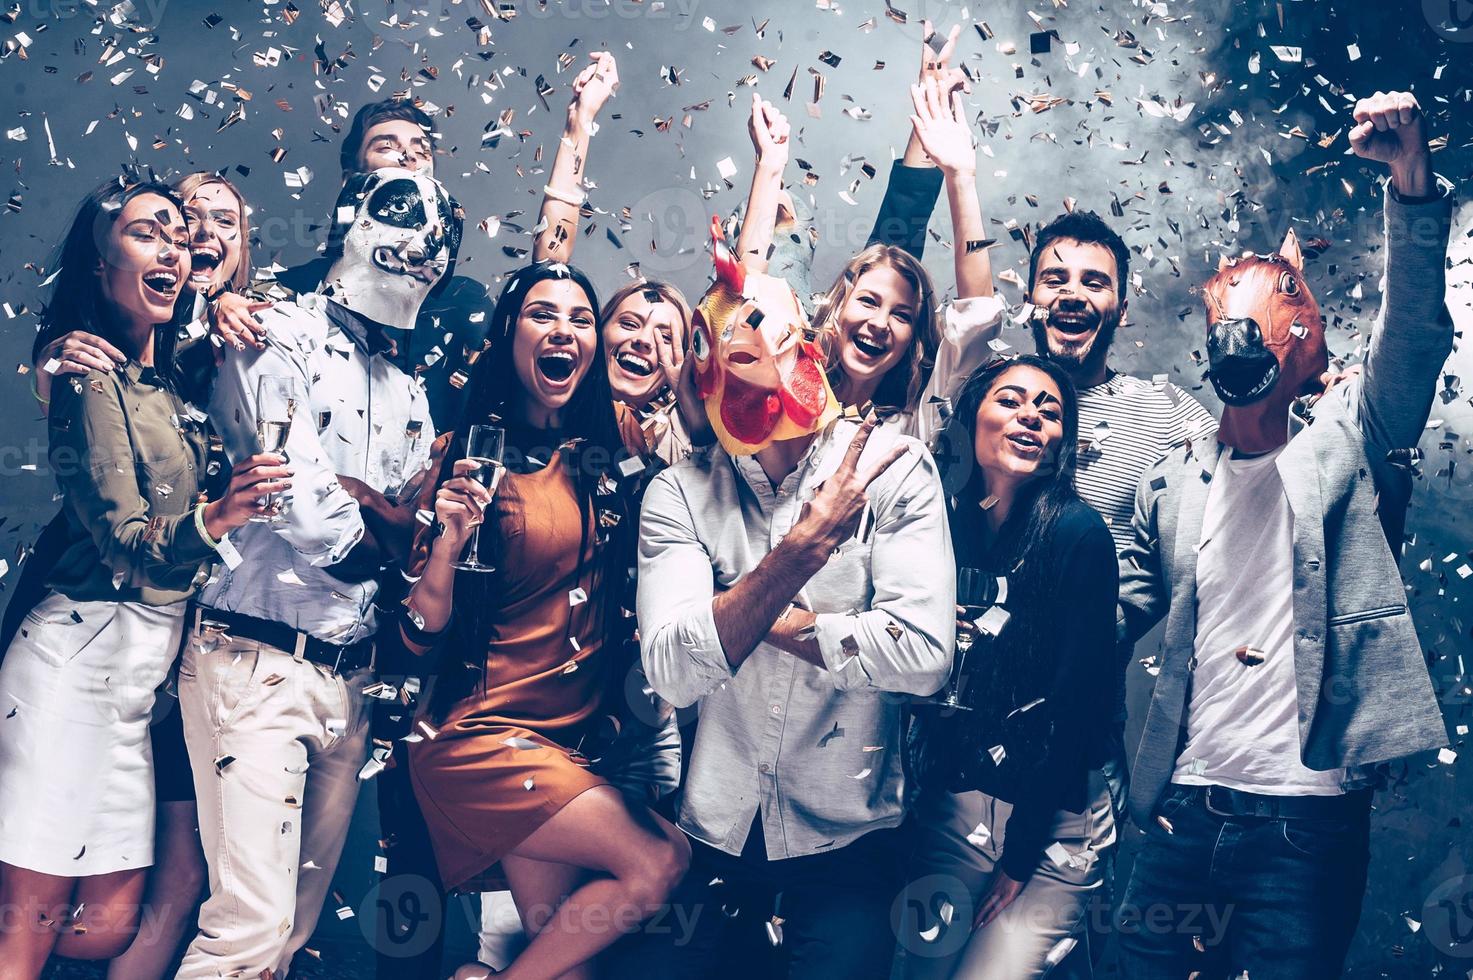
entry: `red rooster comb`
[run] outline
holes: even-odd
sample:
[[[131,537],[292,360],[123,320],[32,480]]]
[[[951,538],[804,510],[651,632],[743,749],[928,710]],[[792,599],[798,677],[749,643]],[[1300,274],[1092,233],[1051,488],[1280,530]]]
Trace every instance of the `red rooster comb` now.
[[[745,271],[728,246],[718,216],[712,216],[711,231],[713,242],[713,259],[717,280],[723,283],[734,292],[740,295],[744,291]]]

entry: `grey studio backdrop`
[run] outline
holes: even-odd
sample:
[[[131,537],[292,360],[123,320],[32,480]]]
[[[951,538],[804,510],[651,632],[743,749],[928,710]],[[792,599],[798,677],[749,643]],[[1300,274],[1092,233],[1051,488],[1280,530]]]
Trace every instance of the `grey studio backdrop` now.
[[[1129,320],[1116,336],[1114,367],[1138,375],[1167,375],[1216,409],[1199,363],[1206,325],[1195,289],[1224,253],[1273,250],[1289,227],[1330,247],[1308,267],[1335,353],[1357,361],[1380,296],[1379,174],[1347,153],[1348,109],[1375,89],[1412,88],[1431,117],[1438,171],[1466,183],[1473,158],[1473,1],[1379,2],[1091,2],[885,3],[832,0],[575,0],[556,2],[136,0],[132,4],[26,0],[2,4],[0,82],[6,205],[0,213],[0,329],[12,371],[1,385],[3,508],[0,512],[0,590],[15,583],[22,554],[56,506],[44,434],[25,374],[53,246],[84,191],[128,165],[161,175],[226,167],[253,207],[255,266],[292,265],[313,255],[337,191],[339,130],[363,102],[405,91],[427,104],[443,134],[436,172],[467,209],[460,273],[494,284],[524,261],[572,78],[592,49],[617,55],[622,87],[604,112],[588,163],[590,218],[584,222],[575,258],[607,293],[637,269],[698,295],[707,279],[706,224],[741,203],[752,169],[744,121],[752,89],[779,103],[797,132],[787,179],[815,216],[814,290],[825,288],[846,258],[864,245],[892,159],[902,151],[924,17],[964,25],[957,58],[977,79],[967,105],[978,122],[980,191],[1005,297],[1019,303],[1033,228],[1073,203],[1108,215],[1133,249]],[[1473,844],[1465,827],[1473,770],[1466,744],[1473,564],[1466,516],[1473,494],[1467,349],[1453,355],[1428,428],[1402,565],[1409,597],[1449,724],[1452,752],[1397,763],[1377,801],[1371,882],[1350,971],[1354,977],[1464,975],[1473,969]],[[367,790],[315,946],[332,952],[361,938],[379,845],[373,792]],[[1463,331],[1473,322],[1473,209],[1463,207],[1454,236],[1449,304]],[[940,204],[926,261],[943,290],[951,286],[949,222]],[[1133,739],[1158,643],[1147,640],[1130,668]],[[1032,348],[1026,330],[1011,324],[1003,336],[1016,349]]]

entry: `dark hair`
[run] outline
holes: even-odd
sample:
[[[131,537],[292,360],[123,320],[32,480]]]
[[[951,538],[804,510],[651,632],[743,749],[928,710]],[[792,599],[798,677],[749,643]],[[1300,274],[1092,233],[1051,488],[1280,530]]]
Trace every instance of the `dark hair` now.
[[[1024,355],[995,361],[981,367],[966,381],[945,435],[957,450],[946,464],[949,470],[965,464],[966,480],[955,494],[949,523],[959,565],[969,564],[965,556],[981,554],[980,542],[987,540],[986,517],[980,503],[988,497],[986,478],[974,455],[976,416],[985,399],[1005,374],[1017,367],[1031,367],[1048,375],[1058,388],[1062,404],[1062,431],[1054,467],[1023,487],[995,541],[987,551],[993,569],[1002,563],[1007,573],[1010,621],[995,641],[990,655],[971,660],[970,685],[975,692],[976,724],[1000,730],[1004,717],[1046,693],[1054,676],[1057,654],[1049,639],[1060,598],[1054,586],[1058,574],[1050,557],[1055,529],[1064,511],[1079,500],[1073,479],[1077,462],[1078,398],[1071,379],[1055,362],[1033,355]]]
[[[375,192],[383,182],[379,171],[352,172],[346,176],[332,214],[324,256],[330,265],[343,255],[344,241],[356,219],[356,213],[361,202]],[[449,260],[444,272],[428,293],[428,297],[437,297],[447,288],[455,273],[459,247],[463,235],[464,209],[435,178],[425,176],[445,193],[444,199],[437,201],[440,220],[446,231],[445,246],[449,251]],[[348,221],[341,220],[345,210],[349,213]]]
[[[577,580],[583,575],[590,540],[601,542],[594,559],[602,565],[602,588],[613,590],[604,603],[604,641],[617,650],[627,566],[631,565],[637,512],[630,502],[630,481],[620,481],[616,492],[606,494],[607,480],[619,481],[618,464],[630,455],[624,445],[609,384],[601,332],[595,329],[596,347],[585,375],[562,412],[562,424],[554,435],[530,428],[521,417],[521,396],[525,390],[512,357],[515,327],[528,293],[539,283],[550,280],[571,281],[585,293],[590,310],[599,310],[595,286],[580,270],[559,262],[538,262],[513,273],[499,295],[489,326],[486,345],[472,367],[464,406],[438,477],[440,484],[451,477],[454,462],[464,456],[469,425],[495,423],[506,429],[505,457],[509,471],[539,451],[560,453],[583,503]],[[456,576],[454,603],[456,635],[446,645],[439,680],[430,701],[430,713],[439,718],[484,679],[484,660],[479,656],[491,634],[484,612],[497,609],[503,586],[499,572]],[[489,515],[480,539],[482,560],[500,566],[502,540],[496,520]],[[510,489],[504,481],[496,498],[501,501]],[[533,444],[549,442],[550,434],[563,448]]]
[[[437,144],[437,138],[433,128],[434,124],[429,116],[407,99],[392,98],[364,105],[356,114],[340,148],[340,166],[345,175],[359,171],[358,158],[368,131],[375,126],[386,121],[403,120],[417,124],[422,128],[433,150]]]
[[[1046,248],[1061,239],[1107,247],[1113,254],[1117,264],[1117,291],[1120,299],[1125,300],[1129,267],[1129,250],[1122,238],[1094,211],[1072,211],[1058,216],[1040,230],[1030,257],[1028,288],[1030,295],[1035,284],[1039,262]]]
[[[168,185],[153,181],[130,183],[115,177],[94,189],[83,199],[59,247],[54,265],[57,269],[48,302],[40,315],[40,324],[32,355],[35,360],[46,345],[70,331],[83,330],[99,335],[122,350],[127,344],[125,329],[103,293],[102,284],[96,272],[99,263],[106,263],[108,241],[114,223],[131,200],[144,195],[158,195],[177,209],[183,221],[183,203]],[[178,381],[174,355],[177,330],[190,320],[195,296],[181,277],[172,320],[155,326],[153,359],[156,374],[171,387]]]

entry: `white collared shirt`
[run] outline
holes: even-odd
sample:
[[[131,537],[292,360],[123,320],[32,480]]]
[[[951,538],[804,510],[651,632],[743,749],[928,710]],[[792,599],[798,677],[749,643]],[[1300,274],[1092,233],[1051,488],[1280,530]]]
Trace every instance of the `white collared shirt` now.
[[[221,567],[199,596],[203,605],[282,623],[329,642],[347,644],[372,636],[376,628],[373,604],[377,581],[345,581],[331,571],[361,539],[365,528],[357,504],[337,480],[337,474],[353,477],[382,492],[395,492],[426,465],[435,435],[422,385],[380,353],[369,353],[367,336],[354,314],[324,298],[310,293],[262,312],[268,344],[263,352],[226,350],[208,411],[232,463],[259,451],[256,411],[257,379],[270,375],[291,377],[307,400],[295,409],[286,449],[293,472],[284,519],[277,523],[248,523],[228,536],[244,561],[235,569]]]
[[[755,457],[730,457],[719,445],[700,450],[658,475],[645,493],[641,518],[638,609],[644,667],[654,690],[679,708],[700,701],[700,717],[679,820],[684,831],[728,853],[739,854],[760,811],[769,859],[796,857],[842,846],[873,830],[896,826],[903,820],[903,721],[908,695],[929,695],[946,683],[953,649],[955,576],[943,494],[934,461],[919,443],[886,425],[874,430],[860,463],[861,468],[901,441],[909,451],[869,486],[875,528],[867,541],[850,541],[799,592],[800,603],[816,614],[816,638],[825,662],[823,669],[762,642],[735,672],[729,666],[712,618],[712,596],[747,575],[798,521],[803,506],[840,463],[857,425],[840,419],[817,438],[791,474],[775,490]]]

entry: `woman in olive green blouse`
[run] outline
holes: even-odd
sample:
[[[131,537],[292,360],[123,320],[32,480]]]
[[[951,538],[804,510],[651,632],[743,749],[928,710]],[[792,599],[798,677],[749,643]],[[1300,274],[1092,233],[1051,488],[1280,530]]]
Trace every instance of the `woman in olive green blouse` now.
[[[259,511],[264,496],[289,487],[290,471],[278,455],[254,455],[237,466],[221,499],[205,500],[206,444],[201,416],[178,397],[173,352],[177,312],[189,310],[190,253],[180,200],[166,186],[113,180],[85,198],[62,245],[54,290],[42,319],[43,338],[80,328],[104,338],[128,357],[122,368],[66,377],[54,386],[49,420],[49,459],[61,491],[67,534],[48,580],[49,594],[27,615],[0,668],[0,815],[0,907],[39,927],[0,931],[0,962],[7,976],[38,977],[50,953],[93,959],[111,957],[127,947],[136,928],[146,869],[153,862],[154,791],[148,725],[155,693],[178,649],[186,601],[203,578],[222,538]]]

